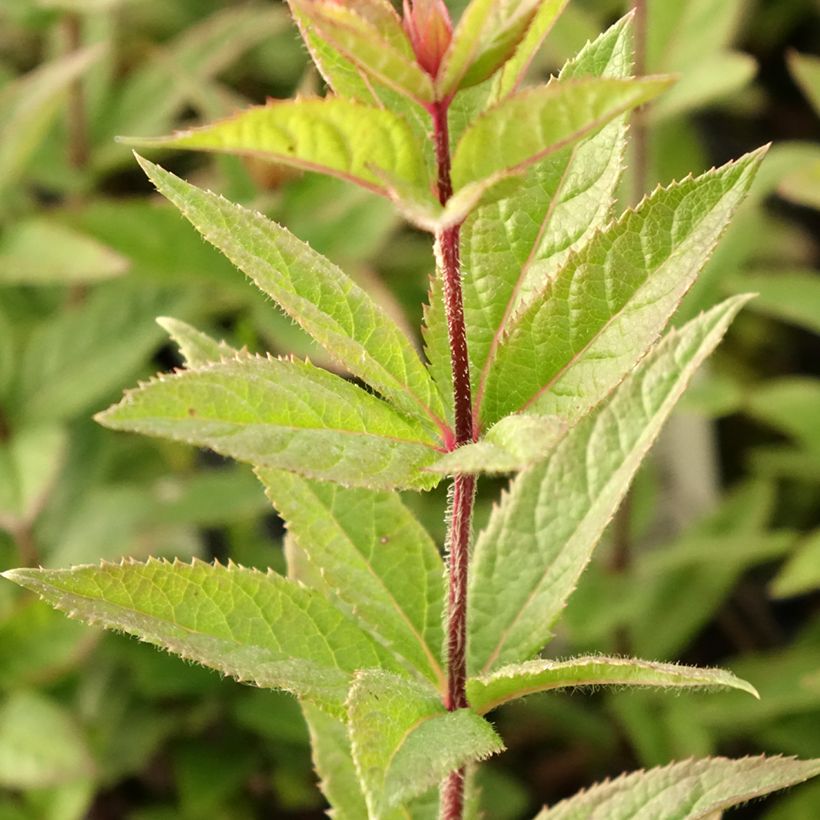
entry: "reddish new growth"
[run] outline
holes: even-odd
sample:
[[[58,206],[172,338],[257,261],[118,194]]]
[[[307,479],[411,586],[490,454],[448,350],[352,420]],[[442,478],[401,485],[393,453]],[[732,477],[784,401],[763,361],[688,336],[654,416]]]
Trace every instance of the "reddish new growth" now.
[[[437,75],[442,59],[452,39],[452,22],[447,8],[443,0],[404,0],[403,4],[404,14],[403,25],[419,64],[429,74],[433,77]]]

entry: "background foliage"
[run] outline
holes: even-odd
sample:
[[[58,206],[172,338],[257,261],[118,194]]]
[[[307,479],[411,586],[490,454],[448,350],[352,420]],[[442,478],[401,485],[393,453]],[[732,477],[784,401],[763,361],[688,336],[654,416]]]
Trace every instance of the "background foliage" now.
[[[752,290],[761,293],[739,319],[666,433],[571,604],[554,653],[617,652],[730,668],[761,690],[760,705],[738,695],[656,696],[650,692],[542,696],[497,714],[511,753],[483,768],[492,818],[518,818],[607,774],[712,752],[820,755],[820,347],[820,281],[816,274],[820,148],[817,144],[818,62],[806,57],[820,34],[815,0],[655,0],[650,3],[649,70],[679,72],[684,79],[651,110],[649,186],[705,169],[774,139],[753,193],[680,313],[681,322],[725,295]],[[191,0],[5,0],[0,18],[0,570],[23,563],[57,567],[126,555],[203,556],[257,566],[282,565],[282,532],[251,472],[189,448],[104,430],[89,419],[132,382],[180,362],[153,317],[173,314],[254,351],[297,352],[332,370],[334,366],[152,191],[115,135],[159,134],[184,121],[213,119],[251,103],[319,88],[282,5]],[[7,583],[0,586],[0,819],[319,817],[323,807],[310,768],[306,729],[295,703],[283,695],[246,688],[124,638],[86,629]],[[431,259],[427,237],[403,228],[380,201],[341,182],[236,160],[166,154],[163,163],[196,182],[263,211],[349,270],[407,326],[418,325]],[[624,11],[623,0],[574,0],[534,69],[547,74]],[[746,815],[791,820],[816,816],[820,786],[810,785],[745,810]],[[440,497],[409,497],[432,532],[441,538]]]

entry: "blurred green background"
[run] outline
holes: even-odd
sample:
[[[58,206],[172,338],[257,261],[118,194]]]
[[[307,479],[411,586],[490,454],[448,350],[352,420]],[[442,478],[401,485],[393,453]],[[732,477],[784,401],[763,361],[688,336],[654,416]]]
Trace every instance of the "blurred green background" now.
[[[487,817],[514,820],[601,777],[692,755],[770,752],[820,757],[820,295],[818,228],[820,224],[820,60],[810,56],[820,41],[820,4],[815,0],[649,0],[648,69],[681,74],[680,83],[649,111],[649,186],[707,168],[771,140],[775,143],[751,196],[678,316],[681,321],[730,292],[758,291],[661,439],[580,585],[551,653],[629,651],[650,658],[728,667],[760,688],[762,702],[731,694],[680,696],[610,692],[539,696],[493,715],[511,751],[481,770]],[[103,430],[90,419],[137,380],[180,363],[154,317],[172,315],[250,349],[307,354],[327,368],[334,365],[153,192],[115,135],[159,135],[184,122],[210,120],[270,97],[322,91],[282,4],[190,0],[0,0],[0,570],[25,563],[52,566],[152,555],[230,559],[248,565],[282,567],[282,530],[249,470],[188,447]],[[312,774],[306,730],[296,703],[285,696],[244,687],[128,639],[85,628],[6,583],[0,585],[0,820],[235,820],[320,817],[325,809]],[[403,226],[382,202],[341,182],[229,158],[166,154],[159,160],[196,183],[266,212],[355,275],[413,333],[419,322],[432,260],[428,238]],[[627,9],[624,0],[573,0],[533,70],[543,78]],[[804,820],[820,818],[820,783],[738,811],[735,816]],[[412,498],[425,523],[441,538],[443,494]],[[480,500],[479,522],[502,483],[486,481]]]

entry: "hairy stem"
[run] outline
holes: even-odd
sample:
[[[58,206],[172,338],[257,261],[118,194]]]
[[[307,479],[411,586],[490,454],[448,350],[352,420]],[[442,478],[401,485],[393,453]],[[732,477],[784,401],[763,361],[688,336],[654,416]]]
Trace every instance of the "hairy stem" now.
[[[476,482],[474,476],[456,475],[453,481],[448,537],[449,577],[447,639],[448,661],[447,670],[448,682],[445,706],[451,711],[466,707],[466,630],[469,547]],[[451,359],[454,399],[455,447],[474,440],[471,388],[462,292],[459,250],[460,225],[440,231],[436,238],[439,262],[441,266]],[[438,170],[438,193],[440,202],[444,205],[452,194],[450,171],[450,152],[447,116],[448,101],[442,101],[432,106],[433,132]],[[450,774],[442,786],[441,797],[441,820],[459,820],[463,817],[465,773],[463,769]]]

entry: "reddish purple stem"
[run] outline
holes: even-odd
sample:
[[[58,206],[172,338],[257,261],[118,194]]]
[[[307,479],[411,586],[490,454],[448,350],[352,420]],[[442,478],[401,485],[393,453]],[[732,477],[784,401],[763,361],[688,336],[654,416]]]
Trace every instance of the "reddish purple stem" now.
[[[467,707],[466,681],[467,591],[469,548],[476,479],[469,475],[455,475],[453,483],[452,505],[449,526],[449,581],[447,637],[448,659],[448,684],[445,705],[449,711]],[[454,448],[476,439],[473,421],[469,363],[463,305],[459,248],[460,240],[460,224],[443,230],[437,235],[438,251],[442,272],[453,380],[455,431]],[[443,206],[452,194],[449,136],[447,116],[449,101],[442,101],[432,105],[433,132],[438,170],[438,195]],[[461,769],[450,774],[443,785],[441,794],[442,820],[460,820],[463,816],[465,771]]]

